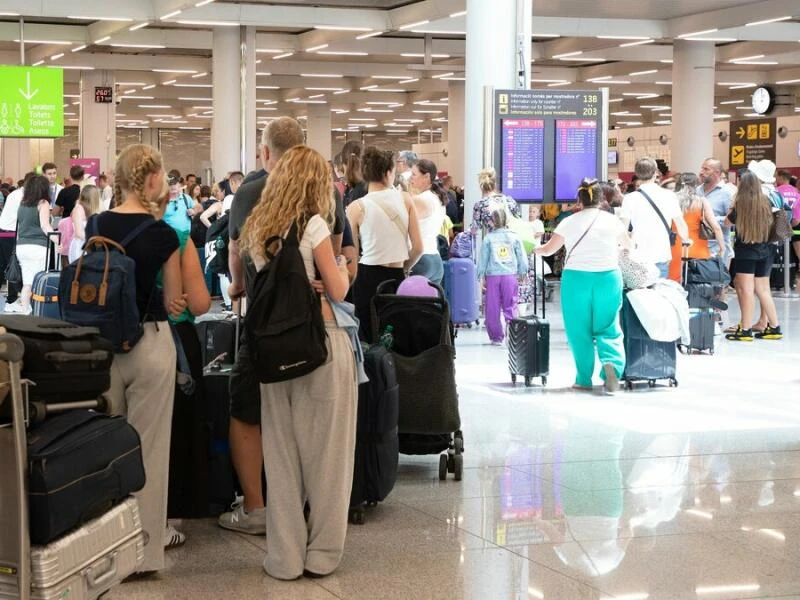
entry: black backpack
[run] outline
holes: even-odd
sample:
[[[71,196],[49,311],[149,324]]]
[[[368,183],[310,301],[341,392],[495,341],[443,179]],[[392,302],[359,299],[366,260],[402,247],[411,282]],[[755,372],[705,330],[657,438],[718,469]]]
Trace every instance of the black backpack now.
[[[320,298],[309,282],[299,244],[298,228],[295,222],[284,240],[275,235],[264,243],[269,264],[257,273],[247,290],[249,304],[245,322],[245,331],[255,373],[261,383],[272,383],[290,380],[309,374],[327,361],[328,355],[326,340],[327,336],[321,310]],[[276,242],[281,242],[281,248],[273,255],[269,249]]]
[[[229,270],[228,261],[229,231],[229,216],[227,213],[214,221],[208,229],[206,240],[214,245],[215,251],[215,255],[208,265],[208,270],[217,275],[227,275]]]

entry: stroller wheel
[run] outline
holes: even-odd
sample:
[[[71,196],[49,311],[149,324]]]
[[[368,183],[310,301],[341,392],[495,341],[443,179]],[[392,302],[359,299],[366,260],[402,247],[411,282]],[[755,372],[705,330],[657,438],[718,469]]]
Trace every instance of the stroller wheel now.
[[[446,480],[447,476],[448,468],[448,459],[446,454],[441,454],[439,460],[439,479],[442,481]]]
[[[461,481],[463,476],[463,455],[456,455],[454,458],[454,477],[455,481]]]

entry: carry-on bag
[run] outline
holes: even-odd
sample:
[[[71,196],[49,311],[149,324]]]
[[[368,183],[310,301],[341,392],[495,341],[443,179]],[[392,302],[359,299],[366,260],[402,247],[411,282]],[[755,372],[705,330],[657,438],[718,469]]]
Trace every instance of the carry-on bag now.
[[[195,322],[203,353],[203,365],[208,365],[217,358],[224,355],[221,362],[229,365],[234,362],[237,345],[236,338],[236,332],[239,326],[238,317],[233,315],[226,315],[222,318],[218,315],[206,315]]]
[[[670,386],[677,386],[676,371],[676,342],[659,342],[654,340],[648,335],[627,298],[627,294],[623,294],[623,302],[620,315],[626,358],[626,363],[623,378],[627,389],[632,389],[634,383],[638,381],[646,381],[653,388],[658,380],[667,380]]]
[[[714,354],[715,346],[715,338],[714,340],[715,329],[714,310],[709,308],[699,309],[690,308],[690,317],[689,321],[690,331],[690,342],[689,351],[695,351],[699,353],[705,353]],[[683,346],[678,348],[684,350]]]
[[[369,380],[359,386],[356,449],[350,507],[350,521],[359,524],[364,522],[364,504],[373,505],[385,499],[394,487],[396,481],[399,457],[398,420],[399,416],[399,390],[393,356],[384,346],[377,344],[367,349],[364,355],[364,367]]]
[[[477,323],[480,315],[480,297],[478,291],[476,268],[475,264],[471,258],[451,258],[447,263],[448,273],[446,277],[448,281],[449,294],[447,298],[450,305],[452,322],[456,324],[471,325]]]
[[[536,264],[534,256],[533,265],[534,292],[533,301],[534,314],[513,319],[508,325],[507,332],[508,362],[512,383],[516,384],[517,376],[523,376],[526,386],[530,387],[532,378],[540,376],[543,386],[547,384],[549,369],[550,324],[546,319],[546,289],[542,287],[541,297],[542,301],[542,314],[540,318],[536,313],[536,301],[538,281],[536,273]]]
[[[719,305],[725,306],[718,297],[725,282],[730,277],[720,256],[707,260],[688,259],[688,252],[689,246],[684,245],[682,251],[682,274],[684,286],[687,291],[690,314],[689,322],[690,336],[690,343],[688,347],[678,343],[678,350],[685,354],[698,353],[705,353],[714,354],[715,343],[714,336],[715,331],[714,306]]]
[[[61,313],[58,300],[61,262],[59,255],[54,252],[55,245],[60,245],[61,239],[61,232],[56,231],[48,233],[46,256],[44,270],[35,275],[31,289],[31,306],[33,315],[55,319],[61,319]],[[49,269],[51,253],[56,254],[55,269]],[[51,242],[51,237],[55,238],[56,242]]]
[[[38,545],[47,544],[75,528],[103,514],[133,493],[142,489],[145,483],[145,475],[141,451],[141,442],[137,431],[121,416],[111,416],[88,410],[75,410],[47,419],[28,433],[30,535],[32,543]]]
[[[19,336],[25,347],[25,357],[22,375],[37,384],[29,388],[30,400],[48,403],[55,403],[94,400],[107,391],[110,385],[110,370],[114,355],[112,343],[100,336],[97,328],[80,326],[54,319],[16,314],[0,314],[0,324],[10,332]]]

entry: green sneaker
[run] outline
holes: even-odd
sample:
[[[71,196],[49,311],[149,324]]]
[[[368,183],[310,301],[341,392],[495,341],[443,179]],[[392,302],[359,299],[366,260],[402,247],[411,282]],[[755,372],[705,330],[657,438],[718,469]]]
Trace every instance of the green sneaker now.
[[[726,334],[726,339],[732,341],[741,341],[750,342],[754,341],[754,337],[751,329],[744,330],[739,324],[735,332]]]
[[[758,339],[773,340],[778,340],[782,339],[783,335],[781,331],[780,326],[772,327],[767,325],[763,332],[756,332],[754,336]]]

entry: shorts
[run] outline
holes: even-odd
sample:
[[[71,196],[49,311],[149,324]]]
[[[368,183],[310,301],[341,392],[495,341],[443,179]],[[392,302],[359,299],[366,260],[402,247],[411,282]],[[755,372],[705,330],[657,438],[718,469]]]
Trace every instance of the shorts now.
[[[250,425],[261,425],[261,399],[259,383],[253,369],[244,331],[241,331],[240,344],[237,358],[231,370],[229,385],[230,399],[230,413],[231,417]]]
[[[736,258],[734,260],[736,274],[751,274],[758,278],[762,278],[770,276],[774,260],[774,253],[770,253],[768,257],[760,259]]]

